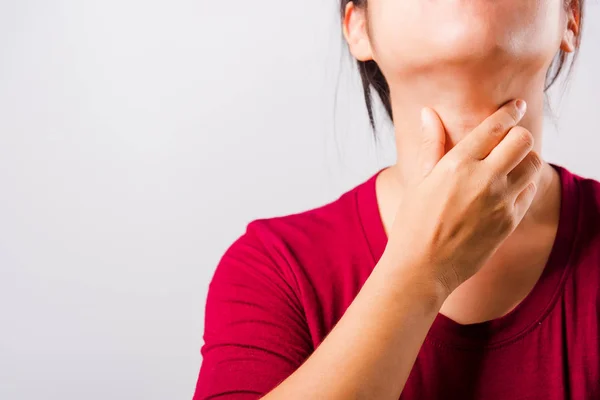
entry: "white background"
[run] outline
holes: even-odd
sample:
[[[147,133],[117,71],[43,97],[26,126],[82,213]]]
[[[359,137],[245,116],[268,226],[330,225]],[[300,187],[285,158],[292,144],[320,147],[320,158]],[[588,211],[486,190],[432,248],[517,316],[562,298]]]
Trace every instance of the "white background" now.
[[[0,398],[5,400],[191,399],[199,367],[206,288],[221,254],[252,219],[302,211],[332,200],[394,159],[388,129],[384,127],[378,147],[371,137],[356,72],[342,46],[336,0],[279,1],[167,0],[0,0]],[[544,156],[580,174],[600,179],[600,5],[594,0],[589,4],[582,50],[569,91],[555,105],[556,122],[547,123]]]

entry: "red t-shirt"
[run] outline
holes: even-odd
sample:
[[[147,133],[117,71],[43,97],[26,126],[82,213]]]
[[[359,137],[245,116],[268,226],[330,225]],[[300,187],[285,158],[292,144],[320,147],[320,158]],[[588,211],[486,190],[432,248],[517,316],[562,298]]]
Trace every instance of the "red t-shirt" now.
[[[299,367],[321,342],[342,316],[359,291],[380,257],[387,242],[376,200],[375,176],[322,208],[299,214],[255,221],[248,225],[246,233],[227,250],[217,268],[209,287],[206,306],[203,357],[194,400],[219,398],[236,399],[256,399],[267,393]],[[492,400],[541,399],[600,399],[600,182],[572,174],[562,167],[554,166],[560,174],[562,190],[560,217],[557,234],[549,259],[541,277],[529,295],[510,313],[498,319],[471,325],[461,325],[439,313],[425,340],[400,399],[481,399]]]

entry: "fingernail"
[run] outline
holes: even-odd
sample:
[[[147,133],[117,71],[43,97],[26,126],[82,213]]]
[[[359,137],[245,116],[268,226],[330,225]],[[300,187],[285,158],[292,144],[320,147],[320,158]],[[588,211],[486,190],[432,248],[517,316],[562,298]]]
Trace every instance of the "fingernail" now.
[[[516,105],[516,106],[522,117],[525,113],[527,108],[526,102],[523,100],[517,100]]]

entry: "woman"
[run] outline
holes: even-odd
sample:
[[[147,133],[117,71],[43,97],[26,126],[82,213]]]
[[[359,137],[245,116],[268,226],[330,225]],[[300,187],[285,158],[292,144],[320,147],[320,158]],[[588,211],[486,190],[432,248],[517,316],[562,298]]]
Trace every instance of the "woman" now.
[[[343,32],[352,54],[358,61],[372,122],[369,85],[376,90],[395,126],[398,161],[332,203],[305,213],[253,222],[224,255],[212,279],[207,300],[203,358],[195,399],[398,399],[600,399],[600,184],[540,160],[544,94],[547,84],[552,83],[570,53],[578,49],[583,0],[466,0],[361,0],[354,2],[342,0]]]

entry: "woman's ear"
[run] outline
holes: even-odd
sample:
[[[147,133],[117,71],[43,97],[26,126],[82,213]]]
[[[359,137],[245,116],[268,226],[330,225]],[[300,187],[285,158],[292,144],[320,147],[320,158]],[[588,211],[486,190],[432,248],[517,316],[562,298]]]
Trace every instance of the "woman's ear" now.
[[[353,2],[349,2],[346,6],[345,10],[345,14],[343,22],[343,33],[349,47],[351,53],[358,61],[367,61],[373,59],[372,51],[367,29],[367,17],[365,9],[356,7]]]
[[[580,19],[579,0],[571,0],[569,7],[566,14],[567,16],[567,26],[562,39],[560,48],[565,52],[572,53],[575,49],[577,45],[579,34],[580,36]]]

